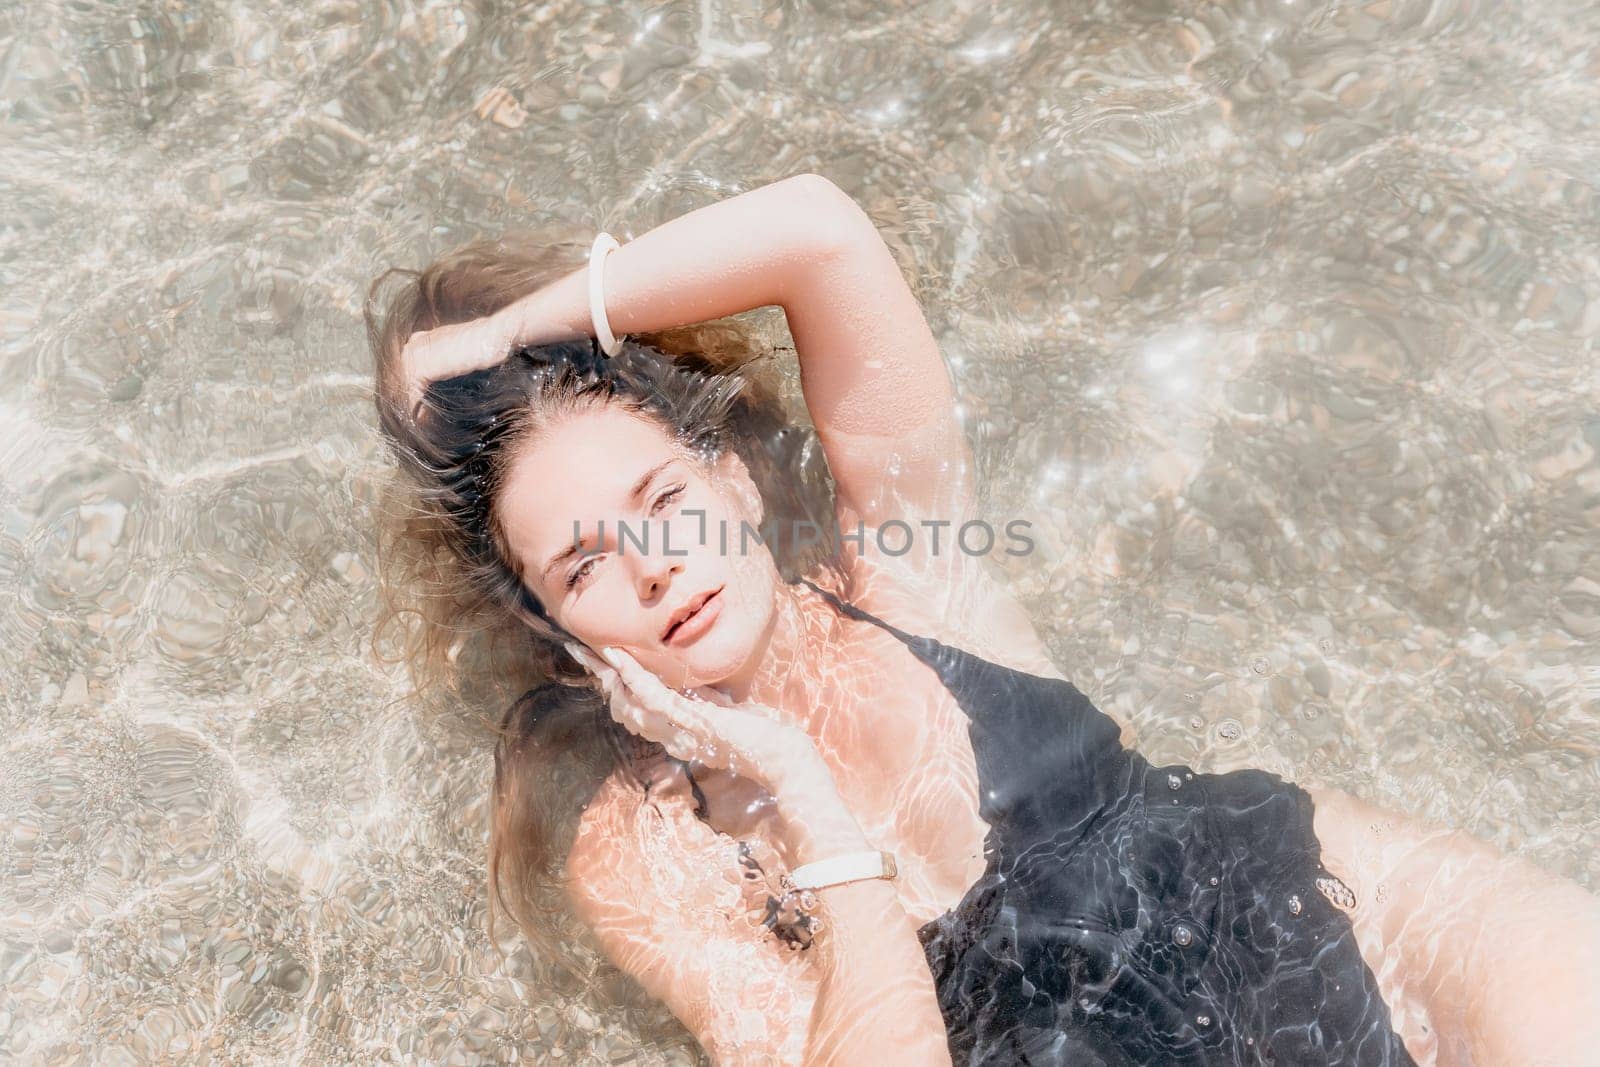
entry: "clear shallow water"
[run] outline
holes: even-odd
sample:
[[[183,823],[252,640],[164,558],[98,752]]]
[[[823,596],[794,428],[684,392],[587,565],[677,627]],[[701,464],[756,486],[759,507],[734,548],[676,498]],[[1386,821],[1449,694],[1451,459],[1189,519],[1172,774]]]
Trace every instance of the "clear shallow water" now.
[[[0,11],[0,428],[0,1055],[25,1062],[376,1059],[695,1062],[693,1043],[618,982],[612,996],[560,988],[521,952],[498,964],[481,930],[488,751],[466,731],[426,724],[364,647],[375,611],[370,506],[380,472],[358,309],[370,277],[485,231],[550,217],[633,235],[700,204],[803,169],[825,172],[862,201],[914,278],[959,382],[996,516],[1030,515],[1041,549],[1007,566],[1068,673],[1105,709],[1135,722],[1146,755],[1216,770],[1251,763],[1467,830],[1595,888],[1600,774],[1600,384],[1599,139],[1600,11],[1587,4],[1300,3],[1275,4],[798,6],[758,15],[730,5],[532,5],[522,11],[361,5],[18,5]]]

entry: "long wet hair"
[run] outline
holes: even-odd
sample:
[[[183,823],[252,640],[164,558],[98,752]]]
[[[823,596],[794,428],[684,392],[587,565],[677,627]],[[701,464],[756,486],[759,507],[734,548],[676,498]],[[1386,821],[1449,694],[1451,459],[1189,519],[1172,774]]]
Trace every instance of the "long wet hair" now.
[[[766,356],[742,322],[726,320],[636,336],[608,359],[591,339],[517,349],[498,366],[428,385],[420,415],[409,412],[398,357],[412,333],[487,316],[582,265],[587,244],[516,234],[466,244],[420,271],[392,269],[373,281],[364,312],[373,357],[378,423],[396,465],[380,502],[379,573],[383,607],[373,635],[378,656],[404,661],[420,697],[442,692],[453,706],[504,707],[483,720],[495,744],[488,855],[489,935],[495,945],[496,916],[509,915],[531,943],[571,970],[577,966],[564,945],[550,935],[554,910],[564,907],[559,874],[578,816],[600,782],[613,773],[642,791],[632,760],[659,747],[633,737],[614,721],[593,679],[562,648],[570,638],[520,579],[496,505],[508,468],[530,440],[553,421],[612,404],[654,422],[676,443],[708,464],[732,447],[746,464],[780,530],[806,520],[825,533],[816,545],[771,545],[778,570],[789,582],[822,567],[848,596],[824,462],[813,431],[789,424],[775,391],[755,373]]]

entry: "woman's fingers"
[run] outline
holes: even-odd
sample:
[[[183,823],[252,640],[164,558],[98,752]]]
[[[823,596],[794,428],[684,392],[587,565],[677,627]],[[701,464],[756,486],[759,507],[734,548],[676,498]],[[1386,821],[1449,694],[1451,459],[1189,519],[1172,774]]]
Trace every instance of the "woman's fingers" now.
[[[413,334],[402,347],[401,363],[412,389],[419,395],[428,383],[497,365],[506,358],[516,341],[514,323],[498,314],[482,318],[438,327]]]
[[[670,688],[655,675],[641,665],[624,650],[609,646],[601,650],[601,654],[616,670],[623,682],[646,707],[667,719],[675,728],[686,729],[697,734],[703,732],[706,725],[704,717],[694,703]]]
[[[629,656],[619,650],[612,650],[615,661],[633,680],[632,685],[623,675],[624,671],[595,657],[591,651],[569,641],[563,645],[570,655],[596,675],[609,699],[609,710],[612,718],[636,736],[661,744],[677,758],[686,758],[702,746],[692,726],[695,717],[687,702]]]
[[[608,668],[606,664],[592,653],[573,642],[565,642],[564,647],[572,658],[598,677],[601,677]]]
[[[613,696],[618,690],[625,690],[626,686],[622,684],[618,672],[591,652],[573,643],[567,642],[564,646],[573,657],[593,674],[601,684],[602,691],[608,696]]]
[[[652,741],[660,741],[662,731],[653,728],[647,723],[640,707],[631,697],[623,686],[617,686],[610,692],[609,707],[612,718],[636,735]]]
[[[809,739],[770,708],[759,704],[742,704],[711,686],[700,686],[687,695],[674,690],[622,649],[610,646],[598,650],[603,662],[596,663],[592,651],[568,644],[568,651],[605,681],[609,678],[612,717],[636,735],[660,744],[674,759],[697,759],[737,774],[751,773],[762,780],[772,777],[771,768],[788,760],[803,758]]]
[[[621,680],[618,672],[591,652],[572,642],[565,642],[563,646],[574,659],[595,675],[608,699],[609,711],[613,719],[637,736],[653,741],[662,742],[672,731],[664,723],[653,721],[662,718],[648,710]]]
[[[697,697],[724,708],[734,707],[736,703],[730,697],[709,685],[705,685],[696,688],[692,693]]]

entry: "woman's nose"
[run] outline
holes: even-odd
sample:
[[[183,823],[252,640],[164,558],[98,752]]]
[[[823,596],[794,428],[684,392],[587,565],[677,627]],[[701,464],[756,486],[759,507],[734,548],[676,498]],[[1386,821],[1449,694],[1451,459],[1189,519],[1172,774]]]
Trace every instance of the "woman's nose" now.
[[[683,561],[681,557],[666,555],[660,552],[637,555],[636,571],[638,579],[639,593],[642,599],[649,600],[660,594],[670,582],[672,577],[683,570]]]

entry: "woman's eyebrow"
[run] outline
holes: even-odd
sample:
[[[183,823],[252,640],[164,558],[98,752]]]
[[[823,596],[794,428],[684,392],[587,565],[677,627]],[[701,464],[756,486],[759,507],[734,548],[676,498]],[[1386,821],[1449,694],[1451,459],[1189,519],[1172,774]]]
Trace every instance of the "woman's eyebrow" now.
[[[676,457],[670,457],[648,469],[635,482],[628,494],[627,499],[630,504],[639,500],[659,473],[674,461]],[[541,580],[547,580],[550,571],[563,562],[581,551],[577,538],[552,555],[540,572]]]

